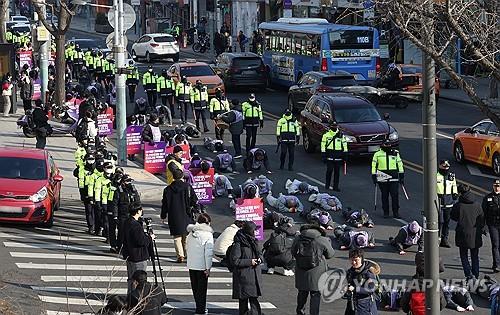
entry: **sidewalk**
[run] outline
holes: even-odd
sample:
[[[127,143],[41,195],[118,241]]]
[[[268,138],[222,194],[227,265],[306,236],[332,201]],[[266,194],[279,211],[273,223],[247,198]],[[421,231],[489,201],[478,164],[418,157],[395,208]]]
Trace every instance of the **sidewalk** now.
[[[73,171],[75,167],[74,152],[76,149],[76,143],[73,137],[69,136],[48,137],[46,149],[50,152],[59,168],[64,179],[62,186],[62,198],[68,200],[80,200],[80,197],[76,179],[73,175]],[[142,166],[140,166],[132,162],[128,161],[128,166],[124,167],[124,171],[132,177],[143,201],[160,201],[165,184],[162,180],[151,174],[143,170]],[[18,129],[16,123],[22,112],[22,106],[20,106],[16,115],[11,115],[10,117],[1,119],[0,130],[0,146],[34,148],[36,140],[24,137],[21,129]],[[108,150],[116,152],[117,149],[108,144]]]
[[[447,89],[441,86],[440,93],[440,98],[453,101],[465,103],[473,104],[467,93],[462,90],[458,88],[454,89]],[[474,87],[478,96],[482,99],[487,99],[489,95],[489,78],[474,78],[470,77],[470,80],[466,80],[471,83]],[[500,99],[493,101],[492,103],[500,107]]]

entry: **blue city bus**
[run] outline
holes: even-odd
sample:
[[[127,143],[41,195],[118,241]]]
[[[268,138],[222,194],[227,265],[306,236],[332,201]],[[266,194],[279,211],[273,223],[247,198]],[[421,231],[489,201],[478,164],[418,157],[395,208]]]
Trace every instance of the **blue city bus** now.
[[[285,86],[290,86],[296,84],[304,74],[310,71],[330,71],[343,70],[352,73],[360,83],[369,83],[376,79],[377,73],[380,69],[379,36],[377,29],[367,26],[354,26],[329,23],[326,19],[310,18],[281,18],[277,21],[260,23],[259,28],[265,37],[265,46],[263,50],[263,60],[269,75],[269,84],[275,84]]]

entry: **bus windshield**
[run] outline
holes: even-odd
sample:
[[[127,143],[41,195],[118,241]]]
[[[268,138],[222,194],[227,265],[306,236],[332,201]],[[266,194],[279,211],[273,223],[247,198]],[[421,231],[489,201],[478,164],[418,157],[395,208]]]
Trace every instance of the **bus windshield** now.
[[[334,50],[343,49],[373,49],[373,31],[369,30],[337,30],[335,31],[331,31],[328,35],[329,39],[330,49]]]

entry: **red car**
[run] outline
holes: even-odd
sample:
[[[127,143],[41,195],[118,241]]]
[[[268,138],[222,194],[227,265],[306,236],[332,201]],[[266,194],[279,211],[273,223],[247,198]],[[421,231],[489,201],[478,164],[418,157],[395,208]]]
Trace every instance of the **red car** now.
[[[36,224],[40,224],[49,227],[53,225],[54,212],[60,207],[60,199],[61,183],[63,178],[48,151],[36,149],[14,148],[0,147],[0,222],[6,222]]]

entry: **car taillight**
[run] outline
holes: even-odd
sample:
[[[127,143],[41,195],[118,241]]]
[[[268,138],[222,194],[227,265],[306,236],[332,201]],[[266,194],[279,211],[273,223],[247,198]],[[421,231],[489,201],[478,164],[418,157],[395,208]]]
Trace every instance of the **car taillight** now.
[[[376,57],[376,71],[377,77],[380,73],[381,69],[381,61],[380,57]]]
[[[154,48],[155,47],[159,47],[159,44],[154,43],[150,43],[150,46]]]
[[[330,87],[325,85],[319,85],[317,89],[317,92],[324,93],[330,92],[334,90]]]
[[[321,71],[327,71],[328,69],[327,59],[326,58],[322,58],[321,63]]]

